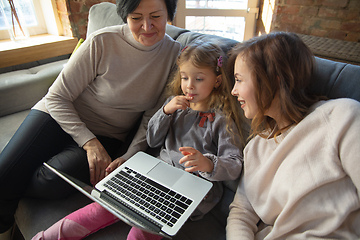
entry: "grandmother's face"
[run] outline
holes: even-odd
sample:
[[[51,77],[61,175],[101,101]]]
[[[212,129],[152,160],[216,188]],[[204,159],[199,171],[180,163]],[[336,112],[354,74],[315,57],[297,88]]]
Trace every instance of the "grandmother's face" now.
[[[166,26],[168,18],[168,14],[166,6],[164,0],[141,0],[139,6],[131,13],[127,17],[127,22],[132,33],[136,41],[137,41],[145,46],[151,46],[162,40],[165,34]]]

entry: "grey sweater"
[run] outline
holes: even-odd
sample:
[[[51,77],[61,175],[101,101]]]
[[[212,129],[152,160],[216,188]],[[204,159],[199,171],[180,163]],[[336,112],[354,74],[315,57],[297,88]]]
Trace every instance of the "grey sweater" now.
[[[175,64],[180,48],[180,44],[167,35],[158,43],[149,47],[144,46],[135,40],[127,25],[119,25],[102,29],[90,35],[71,58],[61,73],[50,88],[48,94],[33,108],[49,113],[74,140],[81,146],[98,135],[124,140],[139,119],[143,116],[141,125],[128,151],[123,157],[127,159],[139,150],[143,150],[147,147],[145,135],[148,121],[152,115],[161,105],[164,99],[160,98],[169,75]]]
[[[179,164],[179,160],[184,157],[179,150],[180,147],[193,147],[214,162],[214,169],[212,173],[202,172],[195,173],[206,179],[213,181],[214,185],[206,198],[202,202],[192,216],[193,220],[199,219],[206,213],[212,209],[220,201],[223,191],[223,187],[220,181],[233,180],[239,177],[241,172],[243,159],[241,150],[233,144],[231,136],[226,129],[226,119],[221,111],[215,111],[214,122],[210,122],[207,118],[202,128],[199,125],[202,118],[199,111],[195,111],[190,108],[183,110],[178,110],[169,116],[165,114],[162,107],[154,115],[149,122],[147,133],[147,140],[150,147],[162,147],[160,154],[160,158],[164,161],[178,168],[184,169],[183,165]],[[164,106],[174,97],[169,97],[163,105]],[[239,143],[240,139],[235,136],[235,140]]]

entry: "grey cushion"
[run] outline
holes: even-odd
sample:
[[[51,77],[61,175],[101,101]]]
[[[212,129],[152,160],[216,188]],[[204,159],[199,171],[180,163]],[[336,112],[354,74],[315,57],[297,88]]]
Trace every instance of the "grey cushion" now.
[[[30,108],[46,94],[48,89],[61,71],[68,60],[62,60],[60,61],[54,62],[38,66],[33,68],[0,74],[0,116],[2,116],[13,113],[28,109]]]
[[[0,141],[0,153],[1,153],[3,149],[14,134],[30,111],[31,110],[26,110],[19,112],[0,117],[0,132],[1,136]]]
[[[89,17],[87,31],[87,36],[88,36],[95,31],[108,26],[118,25],[123,23],[122,19],[117,15],[116,9],[116,5],[108,2],[101,2],[103,3],[96,4],[91,7],[89,11]]]
[[[316,69],[315,73],[313,77],[313,82],[311,86],[312,92],[319,94],[324,95],[330,98],[339,98],[343,97],[352,98],[360,102],[360,66],[337,62],[316,57]]]

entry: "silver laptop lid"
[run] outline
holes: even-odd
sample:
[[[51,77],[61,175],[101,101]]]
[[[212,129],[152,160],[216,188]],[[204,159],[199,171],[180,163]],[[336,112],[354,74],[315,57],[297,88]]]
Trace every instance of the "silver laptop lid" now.
[[[204,197],[212,186],[212,183],[179,169],[173,167],[143,152],[139,152],[127,161],[101,181],[94,188],[55,169],[45,163],[43,164],[62,178],[91,199],[96,202],[128,224],[152,233],[167,237],[175,235]],[[171,226],[172,218],[168,219],[165,217],[158,219],[154,213],[140,208],[130,201],[123,200],[124,196],[114,194],[109,190],[108,183],[110,179],[112,179],[122,171],[129,171],[130,168],[130,174],[135,175],[134,171],[143,175],[151,182],[169,189],[167,194],[169,202],[173,203],[179,200],[175,197],[178,193],[186,197],[187,203],[191,202],[190,206],[184,207],[181,205],[175,209],[168,210],[167,215],[172,217],[177,215],[180,211],[178,210],[182,207],[182,216]],[[153,194],[149,201],[157,200],[157,195]]]
[[[137,173],[145,177],[146,181],[155,182],[155,185],[161,185],[160,189],[164,188],[167,189],[164,197],[166,202],[161,202],[158,198],[157,187],[153,188],[150,192],[155,192],[156,194],[148,196],[146,199],[147,202],[153,202],[154,206],[159,205],[165,214],[160,216],[159,213],[152,209],[144,209],[131,201],[134,199],[125,199],[129,196],[122,196],[115,193],[115,197],[120,199],[128,204],[141,215],[147,216],[150,220],[155,222],[160,226],[162,231],[171,236],[175,235],[186,221],[212,187],[212,183],[199,177],[169,165],[158,159],[143,152],[139,152],[114,171],[95,186],[100,191],[109,191],[107,184],[110,179],[114,179],[120,173],[126,169],[130,169],[131,178],[137,174]],[[125,181],[130,181],[127,177]],[[132,171],[136,171],[135,175]],[[134,192],[138,192],[135,188]]]

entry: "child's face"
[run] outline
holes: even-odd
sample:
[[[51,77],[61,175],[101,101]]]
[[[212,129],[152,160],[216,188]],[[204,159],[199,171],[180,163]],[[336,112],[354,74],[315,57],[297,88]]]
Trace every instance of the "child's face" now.
[[[205,111],[209,110],[208,107],[208,103],[209,97],[213,89],[217,87],[221,84],[221,76],[217,77],[211,68],[198,68],[193,65],[189,60],[180,66],[181,84],[181,88],[185,96],[188,96],[194,98],[190,102],[190,107],[194,110],[201,111]]]
[[[245,117],[251,120],[257,113],[259,111],[255,96],[255,89],[252,76],[251,77],[251,72],[248,67],[244,61],[243,57],[239,55],[236,59],[234,68],[235,84],[231,92],[232,96],[236,96],[241,105],[241,107],[244,111]]]

